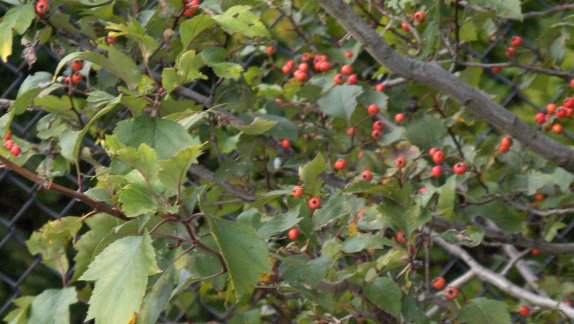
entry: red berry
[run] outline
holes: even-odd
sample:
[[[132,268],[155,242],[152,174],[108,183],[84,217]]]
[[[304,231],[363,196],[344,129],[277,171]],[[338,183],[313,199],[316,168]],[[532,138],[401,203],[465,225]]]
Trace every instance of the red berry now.
[[[407,162],[406,158],[401,156],[397,158],[396,157],[395,163],[395,167],[399,169],[403,169],[406,166]]]
[[[564,101],[563,106],[567,108],[574,108],[574,98],[570,97],[568,98]]]
[[[372,172],[367,170],[368,171],[364,171],[361,175],[362,179],[365,181],[370,182],[373,178]]]
[[[514,47],[520,47],[522,45],[523,39],[519,36],[515,36],[512,38],[511,45]]]
[[[350,50],[345,53],[345,57],[348,59],[351,59],[353,57],[353,53],[352,50]]]
[[[4,146],[7,150],[11,150],[14,146],[15,145],[14,141],[10,139],[5,142],[5,146]]]
[[[447,299],[451,300],[455,300],[458,296],[459,295],[459,291],[458,288],[454,287],[447,287],[444,293],[444,295]]]
[[[405,120],[405,115],[402,113],[398,113],[400,114],[395,115],[395,122],[400,124],[401,123]]]
[[[327,72],[331,70],[331,64],[327,61],[322,61],[324,62],[320,62],[318,66],[319,66],[319,70],[323,72]]]
[[[268,55],[272,56],[276,53],[276,49],[272,46],[270,46],[266,48],[266,50],[268,54]]]
[[[287,75],[291,73],[292,69],[290,66],[286,65],[285,64],[282,68],[282,71],[284,75]]]
[[[439,165],[435,166],[434,166],[431,171],[431,176],[438,179],[438,178],[442,177],[443,173],[443,167]]]
[[[501,145],[498,147],[498,151],[504,154],[504,153],[508,153],[510,149],[510,146],[507,146]]]
[[[301,198],[304,194],[304,189],[300,186],[294,186],[293,188],[292,197],[297,198]]]
[[[336,161],[334,165],[335,169],[339,171],[345,169],[347,164],[346,165],[346,161],[344,159],[340,159]]]
[[[45,1],[38,1],[38,2],[35,6],[35,10],[37,14],[42,16],[43,15],[47,14],[49,9],[49,4]]]
[[[562,125],[557,123],[552,126],[552,130],[554,133],[559,135],[562,134],[564,129]]]
[[[364,154],[364,151],[361,150],[358,154],[358,158],[359,160],[363,158]]]
[[[288,236],[291,241],[295,241],[297,240],[300,233],[300,232],[297,228],[293,228],[289,230]]]
[[[556,117],[560,119],[563,119],[567,117],[567,110],[562,107],[560,108],[556,111]]]
[[[538,249],[532,249],[531,252],[532,255],[535,256],[539,256],[541,255],[541,251]]]
[[[9,129],[5,134],[4,138],[5,140],[9,140],[12,139],[12,133]]]
[[[317,209],[321,208],[321,202],[320,198],[316,197],[314,197],[310,199],[308,203],[309,207],[313,210],[317,210]]]
[[[430,149],[429,152],[429,156],[431,157],[435,156],[434,155],[438,150],[438,148],[434,147]]]
[[[513,142],[512,138],[509,136],[507,136],[503,138],[500,145],[503,146],[508,146],[508,147],[512,146]]]
[[[426,16],[424,12],[423,11],[419,11],[414,14],[413,19],[415,22],[420,24],[421,23],[425,21]]]
[[[512,57],[516,56],[516,49],[513,47],[509,47],[505,53],[506,57]]]
[[[354,85],[358,84],[359,79],[358,79],[357,75],[353,74],[348,77],[348,83],[352,85]]]
[[[298,71],[295,71],[294,76],[297,81],[302,82],[306,81],[308,78],[308,77],[307,73],[300,70],[296,70]]]
[[[541,125],[545,123],[546,120],[545,115],[544,113],[537,113],[535,117],[535,121],[536,123]]]
[[[384,129],[384,124],[383,122],[379,120],[379,121],[374,122],[373,125],[373,129],[375,129],[381,131]]]
[[[441,290],[446,286],[446,282],[445,278],[441,276],[442,277],[438,277],[433,280],[433,286],[435,289],[440,291]]]
[[[356,132],[356,128],[354,127],[352,127],[347,130],[347,134],[350,138],[351,137],[355,136]]]
[[[538,201],[543,201],[545,199],[545,195],[541,193],[537,193],[535,196],[535,200]]]
[[[349,75],[353,74],[353,69],[351,65],[344,65],[341,69],[341,73],[345,75]]]
[[[375,104],[370,104],[372,105],[368,106],[368,114],[371,116],[377,115],[379,112],[380,111],[378,106]]]
[[[302,54],[301,59],[304,62],[309,62],[312,58],[312,54],[307,52]]]
[[[410,29],[408,23],[404,22],[401,25],[402,30],[406,32],[408,32]]]
[[[83,75],[81,73],[75,72],[71,77],[71,81],[73,84],[77,84],[81,83],[83,79]]]
[[[375,89],[376,89],[377,92],[383,92],[385,89],[385,84],[383,83],[381,83],[377,85]]]
[[[286,139],[284,139],[281,144],[284,149],[288,149],[291,148],[291,144],[290,140]]]
[[[200,9],[196,6],[187,7],[187,5],[186,4],[186,9],[184,11],[184,15],[187,17],[191,17],[195,15],[198,11]]]
[[[310,69],[308,64],[306,63],[301,63],[300,65],[299,63],[298,69],[299,71],[308,72]]]
[[[345,82],[345,77],[341,74],[337,74],[336,76],[335,74],[334,80],[333,80],[336,85],[343,85]]]
[[[552,103],[547,105],[547,113],[548,115],[552,115],[556,112],[557,108],[557,105]]]
[[[14,157],[18,157],[19,156],[21,152],[21,148],[17,145],[15,143],[11,149],[10,148],[11,153]]]
[[[105,40],[108,45],[112,45],[112,44],[116,43],[118,38],[115,36],[106,36]]]
[[[501,73],[503,69],[501,68],[503,67],[493,67],[491,70],[492,72],[496,74]]]
[[[529,317],[530,313],[530,310],[528,306],[521,306],[519,310],[519,315],[524,318],[525,318]]]
[[[74,60],[72,63],[72,69],[74,72],[78,72],[82,70],[83,68],[83,64],[84,64],[83,60]]]
[[[572,117],[574,113],[574,109],[572,108],[565,108],[567,107],[563,108],[563,109],[566,113],[566,117],[570,118]]]
[[[396,239],[399,244],[403,244],[407,243],[406,235],[404,231],[398,231],[396,235]]]
[[[427,192],[427,188],[425,187],[423,187],[419,189],[418,193],[421,194],[425,194]]]
[[[374,140],[378,140],[381,139],[382,135],[382,132],[379,130],[376,129],[372,131],[371,135]]]
[[[459,162],[453,166],[453,172],[458,175],[462,175],[467,172],[467,167],[465,163],[463,162]]]
[[[440,164],[444,162],[445,160],[445,154],[443,151],[437,150],[432,156],[433,162],[436,164]]]
[[[294,60],[290,60],[285,64],[292,69],[294,68],[296,64]]]

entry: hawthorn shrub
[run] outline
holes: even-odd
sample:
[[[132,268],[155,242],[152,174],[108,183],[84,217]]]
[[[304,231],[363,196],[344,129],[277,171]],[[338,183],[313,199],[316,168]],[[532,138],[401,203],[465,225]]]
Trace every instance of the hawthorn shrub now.
[[[11,6],[0,21],[0,59],[11,59],[13,43],[29,44],[23,58],[34,67],[37,45],[48,47],[61,57],[58,65],[29,75],[0,121],[3,140],[0,157],[3,166],[47,189],[78,200],[90,210],[84,214],[68,216],[44,224],[27,240],[28,251],[61,276],[61,281],[35,295],[20,297],[4,320],[9,323],[69,323],[73,317],[106,324],[154,323],[180,317],[190,322],[417,323],[437,322],[506,323],[522,318],[547,324],[574,318],[571,306],[574,243],[555,241],[573,211],[574,152],[570,147],[574,138],[568,131],[574,107],[573,50],[571,4],[516,0],[272,1],[198,0],[124,1],[54,1],[22,2],[3,0]],[[31,142],[10,133],[12,121],[36,110],[44,111]],[[499,86],[500,79],[515,82],[513,102],[500,104],[510,90]],[[443,267],[455,257],[468,267],[443,273]],[[70,173],[78,178],[79,188],[64,187],[61,177]],[[497,298],[483,297],[482,286],[487,284]],[[543,264],[540,255],[564,256]],[[479,55],[489,47],[487,58]]]

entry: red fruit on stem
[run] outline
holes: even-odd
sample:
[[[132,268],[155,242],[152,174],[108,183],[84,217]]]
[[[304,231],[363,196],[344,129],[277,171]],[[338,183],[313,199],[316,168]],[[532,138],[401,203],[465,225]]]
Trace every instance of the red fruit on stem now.
[[[521,306],[519,310],[519,315],[524,318],[525,318],[529,317],[530,313],[530,308],[527,306]]]
[[[324,61],[319,63],[319,70],[323,72],[327,72],[331,70],[331,65],[328,61]]]
[[[465,163],[463,162],[459,162],[453,166],[453,172],[458,175],[462,175],[467,172],[467,167]]]
[[[383,122],[379,120],[379,121],[374,122],[373,125],[373,129],[375,129],[381,131],[384,129],[384,124]]]
[[[396,235],[396,239],[399,244],[403,244],[407,243],[406,235],[404,231],[398,231]]]
[[[383,92],[385,89],[385,84],[383,83],[381,83],[377,85],[375,89],[378,92]]]
[[[510,47],[510,49],[509,47],[505,53],[506,57],[512,57],[516,56],[516,49],[514,47]]]
[[[341,74],[337,74],[336,76],[335,74],[334,80],[333,80],[336,85],[343,85],[345,82],[345,77]]]
[[[4,139],[6,140],[10,140],[12,137],[12,133],[9,129],[5,134]]]
[[[276,53],[276,49],[272,46],[270,46],[266,48],[266,50],[268,54],[268,55],[272,56]]]
[[[116,43],[118,38],[114,36],[106,36],[105,40],[108,45],[112,45],[112,44]]]
[[[362,179],[365,181],[370,182],[373,178],[372,172],[367,170],[368,171],[364,171],[361,175]]]
[[[291,144],[290,140],[286,139],[283,139],[281,143],[281,145],[284,149],[288,149],[291,148]]]
[[[548,115],[552,115],[556,112],[557,108],[557,105],[553,103],[547,105],[547,113]]]
[[[501,68],[503,67],[493,67],[491,70],[492,72],[496,74],[501,73],[503,69]]]
[[[408,23],[404,22],[401,25],[402,30],[406,32],[409,32],[410,29]]]
[[[305,72],[298,70],[296,72],[295,70],[294,76],[297,81],[302,82],[306,81],[308,78],[308,74]]]
[[[426,15],[423,11],[419,11],[414,14],[413,19],[415,22],[419,24],[425,21]]]
[[[10,139],[5,142],[5,149],[10,150],[14,147],[15,143],[14,141]]]
[[[300,186],[294,186],[293,188],[292,197],[297,198],[301,198],[304,194],[304,189]]]
[[[378,106],[375,104],[370,104],[372,105],[368,106],[368,114],[371,116],[377,115],[379,112],[380,111]]]
[[[81,73],[75,72],[71,77],[71,82],[74,84],[78,84],[82,82],[83,80],[83,75]]]
[[[310,69],[309,65],[306,63],[301,63],[300,65],[299,63],[298,69],[299,71],[308,72]]]
[[[340,159],[335,162],[334,166],[336,170],[340,171],[346,168],[347,165],[345,160],[344,159]]]
[[[574,98],[570,97],[568,98],[564,101],[563,106],[567,108],[574,108]]]
[[[436,278],[433,281],[433,286],[435,289],[440,291],[441,290],[446,286],[446,281],[444,277],[441,276]]]
[[[545,195],[541,193],[537,193],[536,195],[535,193],[535,200],[538,201],[543,201],[545,199]]]
[[[358,157],[359,160],[363,158],[364,154],[364,151],[361,150],[360,152],[359,150]]]
[[[499,145],[498,150],[499,152],[505,154],[503,153],[508,153],[510,149],[510,146]]]
[[[512,138],[509,136],[507,136],[503,138],[500,145],[503,146],[510,146],[508,147],[512,146],[513,142]]]
[[[78,72],[82,70],[83,68],[84,63],[83,60],[81,60],[77,59],[79,60],[74,60],[72,63],[72,69],[74,72]]]
[[[347,135],[350,137],[354,136],[356,133],[356,128],[354,127],[352,127],[347,130]]]
[[[552,126],[552,130],[554,133],[559,135],[562,134],[564,129],[562,125],[557,123]]]
[[[321,208],[321,202],[320,198],[316,197],[314,197],[309,200],[308,204],[311,210],[316,210],[320,208]]]
[[[15,143],[11,149],[10,148],[11,153],[14,157],[18,157],[19,156],[21,152],[21,148],[17,145]]]
[[[545,115],[544,113],[537,113],[535,117],[535,121],[536,123],[541,125],[545,123],[546,120]]]
[[[49,10],[49,4],[45,1],[39,1],[35,6],[35,10],[37,14],[41,16],[47,14]]]
[[[405,119],[405,115],[402,113],[398,113],[400,114],[395,115],[395,122],[399,124],[403,122]]]
[[[184,11],[184,15],[187,17],[191,17],[195,15],[198,12],[199,8],[194,6],[192,7],[187,7],[187,5],[186,4],[186,9]]]
[[[401,156],[395,159],[395,167],[399,169],[403,169],[406,166],[407,162],[406,158]]]
[[[374,140],[380,140],[382,136],[382,132],[379,130],[376,129],[372,131],[371,135]]]
[[[541,255],[541,251],[538,249],[532,249],[531,252],[532,255],[535,256],[539,256]]]
[[[290,60],[285,64],[288,66],[292,69],[296,66],[296,62],[294,60]]]
[[[423,187],[419,189],[418,193],[421,194],[425,194],[427,192],[427,188],[425,187]]]
[[[439,165],[435,166],[434,166],[431,171],[431,176],[438,179],[438,178],[442,177],[443,173],[443,167]]]
[[[518,36],[514,36],[512,39],[511,44],[513,47],[519,47],[521,46],[523,41],[522,37]]]
[[[297,228],[293,228],[289,230],[288,236],[291,241],[295,241],[297,240],[300,233],[300,232]]]
[[[301,59],[304,62],[309,62],[312,58],[313,57],[311,53],[310,53],[307,52],[302,54]]]
[[[447,287],[444,293],[444,295],[447,299],[451,300],[455,300],[458,296],[459,295],[459,291],[458,288],[454,287]]]
[[[341,73],[345,75],[349,75],[353,74],[353,69],[351,65],[344,65],[341,69]]]
[[[286,65],[285,64],[282,68],[282,71],[284,75],[287,75],[291,73],[292,69],[290,66]]]
[[[353,74],[349,76],[347,81],[348,81],[349,84],[354,85],[358,84],[359,79],[358,79],[357,75]]]
[[[351,59],[353,56],[353,52],[354,51],[350,50],[345,53],[345,57],[348,59]]]
[[[443,151],[437,150],[432,156],[433,162],[436,164],[440,164],[444,162],[445,160],[445,154]]]
[[[559,108],[556,112],[556,117],[560,119],[563,119],[567,117],[567,110],[563,108]]]
[[[438,148],[434,147],[430,149],[429,152],[429,156],[432,157],[433,157],[436,152],[439,151]]]

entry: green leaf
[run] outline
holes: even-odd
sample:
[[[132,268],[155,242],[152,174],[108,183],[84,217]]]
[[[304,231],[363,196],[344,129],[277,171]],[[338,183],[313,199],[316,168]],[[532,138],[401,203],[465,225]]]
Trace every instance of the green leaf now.
[[[437,216],[451,217],[453,215],[453,211],[455,202],[455,198],[456,180],[457,176],[453,174],[439,190],[440,195],[434,215]]]
[[[150,116],[141,116],[133,119],[125,120],[119,123],[113,133],[123,145],[137,148],[144,143],[155,149],[160,160],[168,159],[172,157],[180,150],[194,144],[192,137],[187,132],[179,123],[173,121],[148,117]]]
[[[272,129],[278,122],[274,121],[267,120],[257,117],[248,125],[240,125],[234,126],[246,134],[251,135],[257,135],[265,133]]]
[[[506,0],[502,1],[498,0],[473,0],[473,4],[487,8],[495,11],[498,17],[509,18],[518,20],[522,20],[522,15],[521,4],[520,0]]]
[[[186,180],[186,174],[192,164],[197,163],[197,159],[203,152],[203,145],[195,145],[180,151],[171,159],[160,162],[159,177],[160,181],[165,185],[167,189],[172,191],[175,193],[179,193],[183,184]]]
[[[200,34],[204,31],[212,27],[215,23],[215,21],[205,14],[201,14],[185,21],[181,24],[179,28],[182,44],[184,49],[187,49],[192,41]]]
[[[238,5],[239,6],[234,6],[225,11],[223,14],[212,17],[225,31],[232,34],[235,33],[241,33],[249,37],[258,37],[269,38],[270,34],[264,24],[260,21],[259,17],[250,10],[250,6]]]
[[[345,241],[342,247],[342,251],[346,253],[356,253],[366,249],[382,249],[384,242],[383,238],[379,235],[365,234],[360,235],[356,235],[349,238]]]
[[[310,194],[316,194],[322,183],[318,178],[320,174],[327,170],[328,166],[320,152],[313,160],[307,163],[303,166],[299,168],[299,176],[301,180],[305,186],[305,191]]]
[[[205,50],[201,52],[200,56],[207,65],[211,67],[216,75],[222,78],[229,78],[237,80],[241,75],[243,71],[243,67],[238,64],[226,61],[226,59],[229,55],[228,51],[222,48],[211,48]]]
[[[74,287],[68,287],[70,288],[58,289],[49,289],[45,290],[35,298],[31,305],[31,315],[28,324],[65,324],[70,323],[70,315],[69,306],[77,302],[77,295]]]
[[[332,196],[323,207],[315,212],[312,219],[314,230],[318,230],[323,227],[342,217],[352,215],[358,212],[365,204],[365,200],[357,197],[358,196],[339,194],[338,195]]]
[[[400,289],[392,279],[385,277],[379,277],[372,282],[367,284],[364,290],[366,297],[380,309],[389,313],[395,317],[400,319],[402,293]]]
[[[334,261],[329,257],[321,256],[312,260],[309,260],[304,257],[299,255],[294,256],[290,256],[281,260],[281,264],[279,270],[282,278],[293,286],[299,286],[303,284],[313,287],[317,286],[326,276],[328,270]]]
[[[112,46],[108,47],[108,57],[92,52],[78,52],[69,54],[62,59],[59,63],[54,74],[56,76],[60,73],[63,68],[70,62],[77,59],[81,59],[89,61],[107,70],[126,83],[131,90],[136,89],[143,77],[143,76],[135,62],[131,58]]]
[[[510,315],[507,309],[507,304],[501,301],[491,300],[484,298],[478,298],[471,301],[471,303],[460,311],[459,320],[468,324],[474,324],[495,323],[499,324],[512,323]]]
[[[30,306],[33,301],[35,297],[31,296],[25,296],[14,300],[13,304],[15,304],[17,308],[13,310],[9,313],[6,316],[3,320],[9,324],[28,324],[28,318]]]
[[[256,233],[263,238],[268,238],[278,234],[289,229],[293,228],[302,218],[297,217],[300,215],[301,204],[299,204],[285,215],[278,215],[274,216],[271,220],[264,224]]]
[[[33,3],[29,3],[20,6],[14,7],[7,11],[3,17],[2,22],[3,28],[13,29],[16,32],[21,35],[25,33],[28,28],[31,24],[35,17],[35,11]]]
[[[120,193],[118,199],[126,216],[131,217],[139,216],[147,213],[156,212],[161,206],[156,201],[147,187],[136,184],[128,184]]]
[[[435,146],[446,133],[446,129],[443,122],[438,119],[425,114],[423,118],[417,119],[407,125],[406,129],[405,136],[411,143],[422,149],[427,150]]]
[[[253,228],[249,226],[229,221],[224,219],[209,217],[209,227],[226,264],[231,282],[237,300],[250,293],[259,280],[260,275],[264,273],[270,273],[272,270],[269,261],[269,253],[266,244],[259,237]]]
[[[450,229],[440,234],[441,237],[451,244],[462,245],[471,247],[475,247],[479,245],[484,237],[484,233],[480,229],[475,227],[467,226],[466,230],[458,231],[454,229]]]
[[[403,260],[407,255],[405,249],[399,248],[393,248],[377,259],[376,264],[376,268],[379,273],[383,273],[394,270],[399,268],[404,267],[405,264]]]
[[[180,86],[180,82],[175,68],[164,68],[162,72],[162,85],[166,90],[169,93],[176,89]]]
[[[145,60],[147,61],[149,57],[159,46],[158,42],[152,37],[146,34],[144,29],[137,20],[132,19],[128,22],[118,24],[116,23],[108,22],[106,29],[111,31],[107,34],[110,36],[116,36],[114,37],[123,36],[135,40],[139,46]]]
[[[188,51],[181,54],[178,58],[176,62],[176,67],[178,79],[181,84],[185,84],[194,81],[198,79],[207,79],[207,77],[198,70],[203,66],[203,61],[201,57],[196,56],[195,51]]]
[[[420,206],[415,204],[400,206],[389,201],[380,205],[379,204],[379,209],[382,213],[384,218],[389,220],[394,225],[396,229],[405,230],[409,237],[413,231],[422,226],[431,219],[431,215],[425,210],[421,210]]]
[[[86,272],[81,276],[80,280],[91,281],[96,281],[94,290],[90,299],[88,313],[85,320],[96,319],[96,323],[117,324],[124,324],[129,321],[133,313],[139,310],[147,286],[148,276],[154,275],[160,272],[155,259],[155,253],[149,236],[147,232],[142,236],[130,236],[122,238],[112,243],[103,250],[93,261]]]
[[[171,294],[175,287],[175,271],[173,267],[168,267],[157,280],[152,287],[150,292],[145,297],[137,317],[137,324],[154,324],[158,322],[159,317],[171,298]]]
[[[8,57],[12,54],[12,46],[13,42],[12,35],[13,34],[12,30],[2,23],[0,23],[0,59],[5,62],[7,62]]]
[[[357,105],[357,98],[363,91],[360,86],[352,85],[343,85],[332,88],[318,100],[319,109],[328,115],[349,120],[350,120],[353,113]]]
[[[41,93],[45,90],[49,92],[54,89],[51,85],[51,81],[52,75],[46,72],[38,72],[28,76],[24,81],[19,89],[17,98],[16,99],[10,108],[13,115],[18,115],[24,113],[26,109],[30,107],[33,103],[35,98]]]

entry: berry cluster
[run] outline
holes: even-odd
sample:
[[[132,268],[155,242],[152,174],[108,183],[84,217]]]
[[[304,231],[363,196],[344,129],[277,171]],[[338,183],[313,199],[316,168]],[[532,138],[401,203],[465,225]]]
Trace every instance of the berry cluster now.
[[[429,155],[433,161],[436,165],[432,168],[431,173],[431,177],[439,179],[443,174],[443,167],[440,165],[445,162],[446,158],[446,154],[442,151],[437,148],[431,148],[429,151]],[[462,175],[467,172],[467,168],[466,163],[462,162],[457,162],[452,168],[454,173],[458,175]]]
[[[75,86],[79,84],[83,81],[84,76],[81,72],[84,66],[84,61],[79,59],[77,59],[72,62],[71,69],[72,67],[72,72],[71,76],[65,77],[64,82],[64,83],[67,87],[71,87]]]
[[[507,136],[503,138],[498,148],[498,151],[504,154],[505,153],[509,152],[510,149],[513,143],[513,141],[511,137]]]
[[[417,25],[421,24],[425,21],[426,17],[426,16],[425,12],[421,11],[416,11],[418,12],[415,12],[412,18],[412,22]],[[401,25],[402,30],[406,32],[409,32],[410,28],[409,29],[409,25],[407,22],[403,22]]]
[[[16,157],[20,156],[21,152],[21,148],[12,139],[12,132],[8,131],[5,136],[5,142],[4,147],[11,152],[12,156]]]
[[[572,118],[574,114],[574,97],[569,97],[563,102],[562,106],[558,107],[555,103],[551,103],[547,105],[546,109],[546,113],[539,113],[535,115],[535,122],[543,127],[544,130],[550,130],[556,134],[562,134],[564,130],[563,125],[558,121],[568,118]]]

